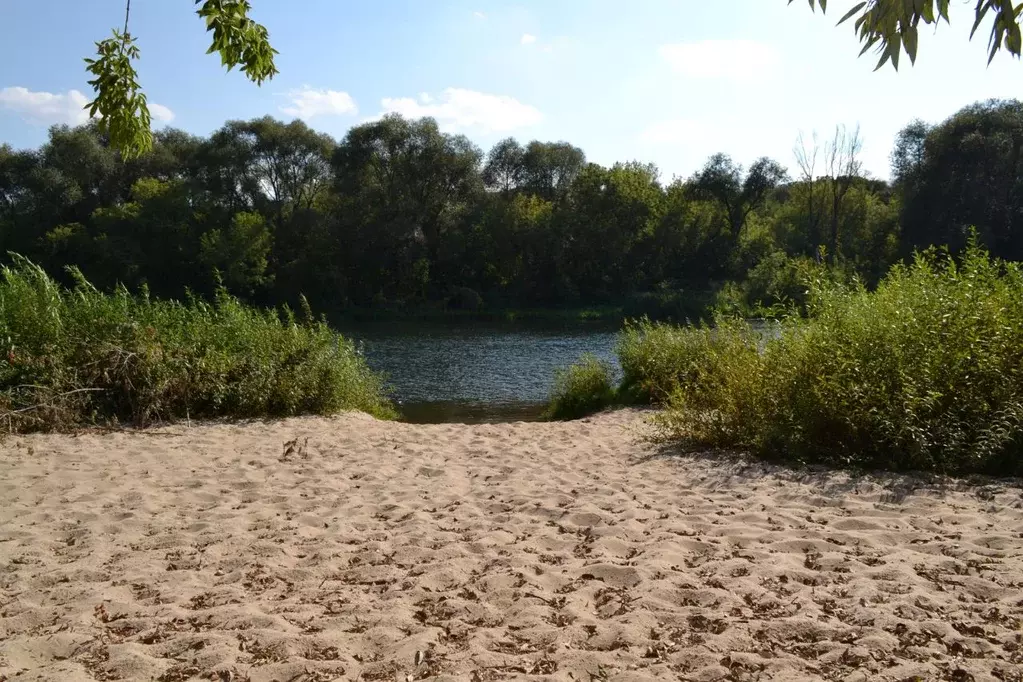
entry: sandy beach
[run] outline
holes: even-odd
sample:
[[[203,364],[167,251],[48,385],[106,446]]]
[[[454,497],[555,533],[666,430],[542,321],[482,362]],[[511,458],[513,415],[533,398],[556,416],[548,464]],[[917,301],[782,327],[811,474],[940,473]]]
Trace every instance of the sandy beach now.
[[[334,680],[793,680],[1020,680],[1023,672],[1023,489],[1010,483],[925,482],[911,477],[856,477],[840,473],[801,473],[729,459],[665,452],[642,440],[644,413],[624,410],[569,424],[415,425],[382,422],[358,414],[251,424],[179,425],[145,431],[9,437],[0,448],[0,680],[111,680],[303,682]]]

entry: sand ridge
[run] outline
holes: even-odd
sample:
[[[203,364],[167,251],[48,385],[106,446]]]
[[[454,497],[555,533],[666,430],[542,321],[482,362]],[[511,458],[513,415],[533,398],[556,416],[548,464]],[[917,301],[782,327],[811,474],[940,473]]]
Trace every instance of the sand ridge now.
[[[1023,489],[1010,484],[929,484],[913,478],[807,474],[713,458],[667,456],[640,439],[645,413],[625,411],[559,424],[415,425],[380,422],[360,414],[248,424],[180,425],[148,431],[12,437],[0,446],[0,680],[207,680],[305,682],[332,680],[939,680],[1023,680]]]

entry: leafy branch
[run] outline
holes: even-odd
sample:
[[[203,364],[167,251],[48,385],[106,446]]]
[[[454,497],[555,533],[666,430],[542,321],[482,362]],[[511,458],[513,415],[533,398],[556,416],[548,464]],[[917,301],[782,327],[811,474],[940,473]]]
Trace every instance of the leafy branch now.
[[[151,118],[145,93],[141,89],[134,63],[139,59],[140,51],[128,29],[132,0],[127,0],[123,30],[113,29],[113,37],[97,42],[97,58],[86,58],[87,71],[95,77],[88,82],[95,92],[95,98],[85,106],[90,116],[98,119],[101,130],[107,134],[111,144],[127,159],[139,156],[152,148]],[[195,0],[195,5],[201,5],[196,12],[206,23],[207,31],[213,34],[211,45],[206,54],[219,52],[223,64],[229,71],[237,65],[250,81],[260,85],[278,73],[273,60],[277,52],[270,44],[267,28],[247,17],[252,8],[248,0]]]
[[[212,43],[206,54],[219,52],[224,66],[229,70],[241,64],[241,71],[252,81],[260,86],[265,79],[270,79],[278,73],[274,63],[274,56],[278,52],[269,44],[268,29],[247,17],[252,5],[246,0],[196,0],[196,4],[203,3],[197,14],[206,21],[207,31],[213,34]]]
[[[918,48],[918,31],[921,20],[925,25],[936,24],[941,20],[949,23],[948,11],[950,0],[867,0],[856,3],[839,21],[839,25],[855,17],[854,28],[863,46],[860,55],[875,47],[880,56],[875,71],[890,61],[894,69],[898,70],[900,55],[904,51],[915,65]],[[1012,56],[1020,57],[1022,44],[1019,17],[1023,9],[1023,3],[1014,6],[1013,0],[976,0],[974,23],[970,35],[972,39],[985,18],[993,12],[993,20],[989,40],[989,64],[1003,46]],[[819,5],[823,13],[827,11],[827,0],[808,0],[811,10]]]
[[[85,59],[88,71],[96,77],[88,82],[96,93],[95,99],[87,105],[90,117],[98,117],[101,130],[108,134],[112,144],[119,149],[125,158],[133,158],[150,149],[152,145],[151,118],[145,93],[141,90],[138,80],[138,75],[132,63],[139,55],[139,50],[130,34],[113,29],[113,37],[96,43],[98,55],[96,59]]]

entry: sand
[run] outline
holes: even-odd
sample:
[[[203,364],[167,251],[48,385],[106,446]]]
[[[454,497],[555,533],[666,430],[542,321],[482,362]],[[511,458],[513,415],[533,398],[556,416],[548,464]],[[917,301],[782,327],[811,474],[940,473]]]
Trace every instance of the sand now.
[[[147,431],[13,437],[0,444],[0,680],[221,680],[244,681],[553,679],[557,680],[1020,680],[1023,663],[1023,490],[1010,482],[928,482],[910,477],[856,477],[839,473],[799,473],[725,458],[664,452],[641,440],[645,413],[626,410],[568,424],[420,425],[386,423],[358,414],[251,424],[179,425]]]

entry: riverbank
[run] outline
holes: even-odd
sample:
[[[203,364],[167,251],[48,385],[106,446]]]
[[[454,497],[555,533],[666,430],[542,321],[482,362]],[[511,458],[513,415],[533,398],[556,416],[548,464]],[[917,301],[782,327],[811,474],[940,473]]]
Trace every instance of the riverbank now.
[[[452,324],[471,323],[527,325],[536,324],[547,326],[590,324],[620,327],[623,321],[645,317],[653,320],[682,323],[710,319],[716,293],[715,287],[704,290],[635,293],[615,301],[585,305],[572,305],[541,307],[525,307],[490,303],[469,308],[458,308],[442,301],[413,304],[383,304],[376,306],[342,308],[328,313],[329,321],[342,327],[354,323],[375,322]]]
[[[437,305],[400,308],[392,307],[372,307],[343,309],[329,316],[332,323],[342,326],[352,323],[378,322],[385,323],[420,323],[443,324],[477,323],[518,325],[532,323],[545,325],[592,323],[618,326],[626,318],[624,306],[601,306],[562,308],[498,308],[474,310],[456,310]]]
[[[492,680],[532,675],[553,680],[730,679],[1009,679],[1023,659],[1019,589],[1023,582],[1023,497],[1018,486],[926,483],[910,477],[855,478],[843,473],[806,474],[712,458],[669,456],[642,440],[645,412],[626,410],[568,423],[416,425],[381,421],[358,414],[242,424],[177,425],[153,430],[8,437],[0,450],[0,677],[9,680],[423,680]]]

